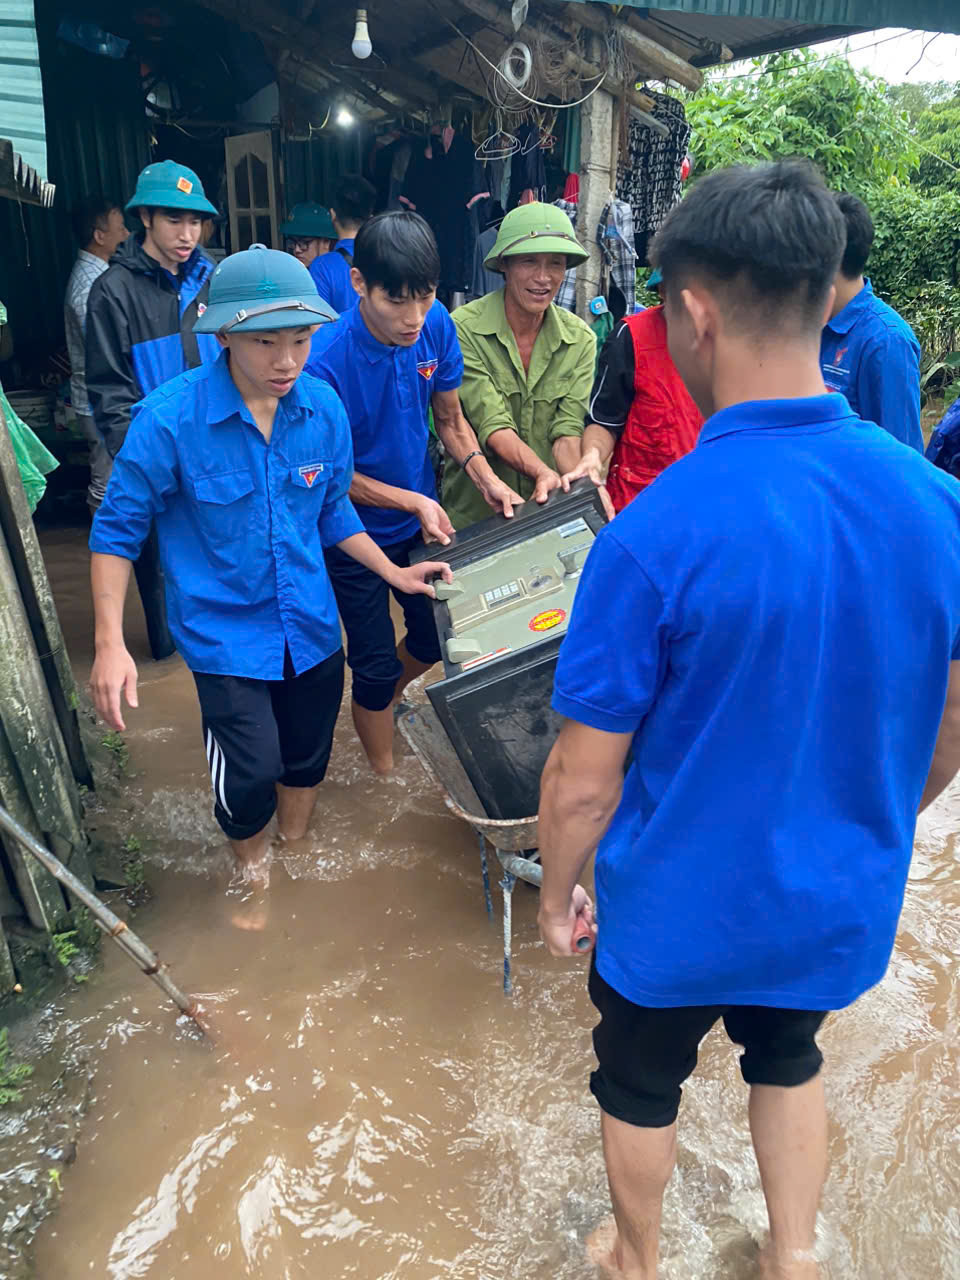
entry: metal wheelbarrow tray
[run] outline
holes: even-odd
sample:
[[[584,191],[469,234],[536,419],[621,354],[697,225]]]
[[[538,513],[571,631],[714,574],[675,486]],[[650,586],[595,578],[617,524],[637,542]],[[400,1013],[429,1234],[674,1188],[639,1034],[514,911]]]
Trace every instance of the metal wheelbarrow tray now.
[[[492,919],[492,903],[486,842],[493,847],[503,872],[500,884],[503,894],[504,988],[505,995],[512,995],[512,893],[518,878],[538,887],[542,884],[542,870],[538,862],[522,855],[538,846],[538,816],[505,820],[488,816],[437,714],[431,706],[424,704],[402,714],[398,721],[400,731],[428,775],[436,780],[443,790],[445,802],[450,811],[469,825],[477,836],[481,851],[481,865],[487,915]]]

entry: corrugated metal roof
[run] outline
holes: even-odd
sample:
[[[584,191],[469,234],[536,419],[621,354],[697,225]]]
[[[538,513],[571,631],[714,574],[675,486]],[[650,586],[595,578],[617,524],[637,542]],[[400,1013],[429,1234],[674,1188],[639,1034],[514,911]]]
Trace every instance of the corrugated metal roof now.
[[[47,161],[43,94],[33,0],[0,0],[0,136],[9,139],[23,166],[35,172],[41,180],[45,178]]]
[[[887,26],[960,33],[960,5],[954,0],[664,0],[652,7],[635,0],[602,0],[607,3],[624,5],[676,37],[703,40],[728,47],[736,57],[749,57],[766,52],[799,47]],[[708,53],[690,58],[694,62],[706,66],[717,59]]]

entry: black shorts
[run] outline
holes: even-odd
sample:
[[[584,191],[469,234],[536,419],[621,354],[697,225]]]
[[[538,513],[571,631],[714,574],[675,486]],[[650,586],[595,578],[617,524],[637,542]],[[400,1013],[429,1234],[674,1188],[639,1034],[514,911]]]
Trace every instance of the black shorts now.
[[[227,836],[235,841],[250,838],[266,828],[276,809],[276,783],[291,787],[313,787],[323,780],[328,764],[344,686],[344,656],[342,650],[297,677],[294,673],[289,653],[285,654],[284,678],[278,682],[194,672],[202,713],[204,738],[215,798],[215,817]]]
[[[382,711],[391,704],[403,667],[397,655],[397,644],[389,603],[390,588],[383,579],[335,546],[325,552],[327,566],[347,640],[347,659],[353,675],[352,696],[359,706],[370,711]],[[440,661],[441,653],[434,618],[431,598],[423,594],[408,594],[394,590],[393,594],[403,611],[406,629],[405,644],[410,656],[427,666]],[[399,567],[409,566],[411,551],[422,543],[418,535],[403,542],[383,547],[384,554]]]
[[[682,1085],[697,1066],[699,1044],[720,1018],[730,1039],[745,1048],[740,1060],[742,1076],[749,1085],[800,1086],[818,1075],[823,1059],[814,1037],[828,1014],[824,1011],[801,1011],[749,1006],[722,1006],[658,1008],[641,1007],[626,999],[599,975],[594,959],[590,969],[589,994],[602,1019],[592,1034],[599,1067],[591,1076],[590,1088],[604,1112],[621,1121],[644,1128],[666,1127],[677,1119]]]

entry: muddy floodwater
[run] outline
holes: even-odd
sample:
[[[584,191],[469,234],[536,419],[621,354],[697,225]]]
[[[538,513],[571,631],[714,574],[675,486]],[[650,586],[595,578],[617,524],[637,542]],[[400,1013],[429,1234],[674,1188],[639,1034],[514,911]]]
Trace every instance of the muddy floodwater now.
[[[345,714],[311,834],[275,866],[271,919],[260,935],[231,928],[223,898],[229,867],[213,820],[192,680],[177,661],[142,665],[141,710],[128,718],[135,804],[131,831],[144,843],[153,898],[134,925],[215,1014],[221,1041],[212,1049],[190,1037],[150,984],[120,954],[105,953],[103,972],[64,1006],[71,1036],[95,1067],[94,1096],[74,1164],[63,1173],[61,1207],[37,1241],[37,1274],[41,1279],[260,1280],[389,1280],[586,1280],[597,1275],[582,1253],[584,1236],[609,1212],[595,1106],[588,1092],[593,1016],[585,989],[586,961],[554,962],[536,941],[536,893],[520,885],[514,897],[516,995],[503,999],[499,931],[485,917],[475,839],[446,810],[437,788],[407,753],[391,781],[370,777]],[[832,1171],[824,1202],[820,1248],[831,1280],[960,1280],[960,886],[954,841],[960,826],[960,791],[954,789],[922,822],[897,953],[885,983],[829,1023],[823,1035],[832,1126]],[[663,1275],[667,1280],[748,1280],[765,1219],[747,1133],[745,1095],[732,1048],[716,1033],[707,1042],[681,1111],[679,1168],[666,1196]],[[45,550],[76,668],[86,678],[91,642],[82,536],[63,530],[45,536]],[[131,608],[130,645],[143,658],[143,627]]]

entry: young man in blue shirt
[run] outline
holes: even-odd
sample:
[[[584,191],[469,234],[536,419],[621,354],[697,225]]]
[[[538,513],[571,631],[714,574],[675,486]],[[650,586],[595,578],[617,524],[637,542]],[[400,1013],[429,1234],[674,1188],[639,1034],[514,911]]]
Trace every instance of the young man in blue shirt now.
[[[340,315],[357,305],[358,297],[351,280],[355,239],[362,225],[372,215],[376,198],[376,190],[371,183],[359,175],[347,175],[338,182],[334,203],[329,212],[338,238],[331,252],[315,259],[309,267],[320,295]]]
[[[441,265],[433,234],[424,220],[412,212],[381,213],[365,224],[356,238],[352,279],[360,303],[315,335],[307,370],[331,384],[345,406],[352,433],[355,471],[349,493],[369,534],[395,565],[406,565],[423,540],[447,543],[454,530],[437,499],[436,482],[428,454],[428,413],[432,406],[436,431],[446,450],[463,466],[491,509],[510,517],[522,499],[494,474],[461,410],[458,393],[464,369],[453,320],[435,296]],[[440,660],[440,647],[429,601],[393,590],[405,616],[406,636],[397,648],[386,583],[332,547],[327,553],[327,563],[347,638],[347,659],[352,671],[352,706],[355,725],[373,770],[384,775],[393,768],[393,706],[407,684]]]
[[[553,706],[566,718],[543,777],[539,831],[544,873],[539,925],[553,955],[570,955],[573,931],[593,910],[577,880],[595,848],[599,928],[589,991],[602,1016],[593,1038],[599,1064],[590,1084],[599,1104],[617,1234],[603,1263],[631,1280],[655,1280],[662,1192],[674,1166],[680,1087],[696,1065],[699,1042],[719,1019],[744,1051],[740,1068],[751,1089],[749,1117],[772,1229],[761,1266],[767,1280],[815,1280],[814,1228],[826,1170],[827,1124],[816,1032],[829,1011],[844,1008],[883,977],[892,950],[910,863],[917,812],[947,785],[960,763],[960,486],[880,428],[858,419],[843,396],[825,393],[818,347],[846,237],[840,211],[812,166],[790,163],[709,174],[666,219],[651,252],[662,273],[671,358],[706,420],[696,449],[666,470],[600,534],[586,565],[558,665]]]
[[[267,885],[269,825],[276,811],[280,836],[293,840],[305,835],[327,764],[343,688],[343,656],[336,607],[324,560],[324,549],[335,547],[401,593],[434,595],[425,579],[446,569],[441,563],[399,568],[367,536],[347,494],[354,474],[350,431],[342,405],[327,385],[302,374],[315,325],[333,316],[319,298],[307,270],[290,255],[256,246],[226,259],[214,272],[206,311],[196,322],[197,332],[215,335],[222,349],[219,359],[169,382],[138,404],[90,536],[97,651],[90,682],[97,709],[112,729],[124,730],[121,696],[137,707],[137,669],[125,646],[121,616],[131,567],[155,519],[167,582],[169,623],[179,651],[196,678],[216,813],[246,881]]]
[[[870,212],[861,200],[849,193],[836,196],[847,230],[846,247],[836,281],[836,295],[821,342],[821,366],[827,389],[843,394],[853,409],[863,420],[875,423],[921,453],[924,447],[921,426],[920,371],[921,348],[911,328],[894,309],[877,297],[864,273],[875,234]]]

